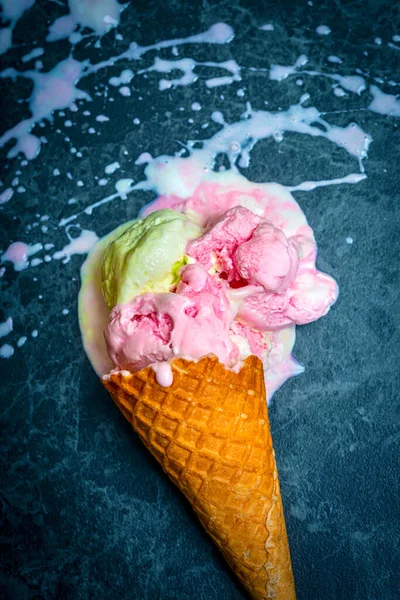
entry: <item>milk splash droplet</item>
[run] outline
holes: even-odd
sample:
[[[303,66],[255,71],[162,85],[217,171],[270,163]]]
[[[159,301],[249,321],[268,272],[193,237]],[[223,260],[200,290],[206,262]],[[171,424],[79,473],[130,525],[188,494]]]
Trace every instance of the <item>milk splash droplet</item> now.
[[[6,359],[11,357],[14,353],[14,347],[9,344],[5,344],[0,347],[0,357]]]
[[[316,33],[321,36],[326,36],[330,34],[331,33],[331,29],[327,26],[325,25],[321,25],[316,28]]]
[[[13,318],[9,317],[2,323],[0,323],[0,337],[4,337],[8,335],[13,329]]]

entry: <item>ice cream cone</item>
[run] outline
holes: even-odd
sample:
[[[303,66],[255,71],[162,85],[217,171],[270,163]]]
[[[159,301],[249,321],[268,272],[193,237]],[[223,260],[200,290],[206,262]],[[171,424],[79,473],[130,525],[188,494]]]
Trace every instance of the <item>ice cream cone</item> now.
[[[249,356],[238,373],[229,370],[212,354],[196,362],[176,358],[172,363],[173,383],[168,389],[157,384],[154,370],[149,367],[133,374],[121,372],[111,374],[102,380],[115,402],[148,448],[172,480],[190,501],[202,524],[219,548],[230,566],[254,599],[295,600],[293,577],[277,471],[270,432],[262,363],[256,356]]]

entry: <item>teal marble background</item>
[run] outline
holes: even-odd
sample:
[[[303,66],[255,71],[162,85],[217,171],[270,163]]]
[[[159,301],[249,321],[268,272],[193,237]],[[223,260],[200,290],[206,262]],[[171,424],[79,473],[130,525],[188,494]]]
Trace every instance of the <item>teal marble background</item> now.
[[[15,332],[39,330],[38,338],[30,340],[9,359],[1,361],[1,536],[0,597],[16,600],[52,599],[235,600],[246,597],[186,502],[138,440],[101,385],[83,352],[77,318],[80,256],[73,256],[67,264],[52,260],[42,272],[31,269],[16,273],[9,267],[0,281],[3,317],[13,314]],[[400,147],[399,119],[365,111],[365,96],[351,98],[352,115],[339,113],[330,120],[343,126],[353,119],[374,137],[366,164],[367,179],[359,184],[326,187],[294,194],[315,232],[319,250],[318,266],[338,279],[341,297],[326,318],[298,329],[295,357],[307,367],[304,374],[286,383],[273,400],[270,415],[299,600],[398,600],[400,584],[399,383]],[[352,74],[358,68],[383,78],[399,79],[400,53],[385,46],[378,52],[373,42],[376,35],[387,41],[400,30],[399,6],[389,1],[315,1],[313,8],[306,1],[264,2],[240,0],[200,2],[141,0],[131,3],[123,13],[120,29],[125,38],[146,45],[160,40],[193,35],[219,21],[231,24],[237,35],[228,47],[191,47],[182,53],[201,60],[224,60],[228,55],[244,65],[292,64],[301,53],[312,53],[314,69],[328,69],[325,57],[332,53],[345,59],[340,72]],[[50,215],[51,242],[62,248],[66,238],[56,223],[69,214],[70,181],[65,174],[69,169],[76,179],[89,180],[109,163],[120,160],[122,177],[143,178],[143,167],[133,164],[140,152],[174,154],[178,140],[195,139],[196,116],[189,106],[198,101],[206,110],[222,110],[227,120],[236,121],[245,105],[235,92],[245,86],[253,107],[275,109],[298,102],[299,88],[293,79],[277,84],[261,74],[248,70],[240,83],[208,91],[200,84],[155,94],[156,74],[140,81],[132,95],[141,124],[134,128],[126,117],[124,99],[118,97],[108,111],[112,118],[99,137],[70,133],[84,155],[78,166],[56,129],[65,119],[57,115],[41,132],[48,140],[39,157],[24,168],[23,181],[27,191],[0,208],[1,248],[24,236],[35,212]],[[245,174],[249,179],[295,185],[304,180],[341,177],[355,169],[353,159],[325,140],[288,133],[278,146],[273,139],[258,143]],[[24,16],[15,32],[18,47],[3,56],[5,66],[14,65],[35,39],[43,45],[49,21],[63,13],[62,3],[41,2]],[[89,223],[99,236],[131,217],[155,194],[142,191],[99,209]],[[1,130],[16,122],[27,107],[12,100],[29,95],[29,82],[18,79],[15,85],[0,79]],[[327,111],[341,110],[344,101],[327,92],[327,81],[309,77],[302,89],[311,95],[311,102]],[[121,69],[120,65],[86,79],[85,88],[94,95],[90,111],[102,112],[103,98],[93,92]],[[46,70],[68,54],[69,44],[61,42],[45,54]],[[78,210],[99,199],[99,187],[86,186],[79,193]],[[2,181],[11,181],[19,165],[2,153]],[[93,53],[97,61],[111,53],[114,38],[110,33]],[[315,35],[315,28],[323,22],[335,33],[327,38]],[[274,23],[276,35],[268,37],[258,29],[264,23]],[[55,167],[63,170],[61,177],[51,177]],[[143,65],[150,65],[154,55],[144,56]],[[112,183],[101,191],[104,196],[113,191]],[[400,94],[399,85],[384,90]]]

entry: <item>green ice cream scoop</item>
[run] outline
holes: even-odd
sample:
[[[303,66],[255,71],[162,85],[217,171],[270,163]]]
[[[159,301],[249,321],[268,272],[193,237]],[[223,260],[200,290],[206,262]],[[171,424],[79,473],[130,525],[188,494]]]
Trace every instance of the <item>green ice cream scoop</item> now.
[[[179,280],[179,270],[188,260],[185,254],[185,247],[189,241],[198,237],[203,233],[202,228],[187,216],[169,209],[165,209],[153,212],[143,220],[137,220],[109,245],[105,254],[102,265],[102,280],[103,292],[109,311],[117,304],[127,302],[137,295],[146,292],[168,292]]]

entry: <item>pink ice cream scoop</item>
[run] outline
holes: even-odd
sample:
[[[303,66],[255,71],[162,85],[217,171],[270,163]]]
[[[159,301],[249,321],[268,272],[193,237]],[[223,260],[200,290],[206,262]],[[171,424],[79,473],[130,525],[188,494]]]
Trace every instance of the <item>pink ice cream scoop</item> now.
[[[230,282],[240,278],[233,261],[233,257],[239,246],[250,239],[255,229],[262,220],[249,210],[243,207],[235,207],[224,214],[208,232],[199,238],[188,243],[186,250],[187,254],[193,258],[207,270],[211,269],[215,261],[218,263],[218,269],[226,278]]]
[[[337,286],[333,279],[313,268],[309,268],[309,257],[300,258],[298,249],[300,245],[296,237],[287,238],[282,230],[243,207],[236,207],[229,210],[201,237],[188,243],[186,252],[207,270],[214,266],[218,276],[224,280],[225,284],[234,288],[242,287],[243,300],[238,312],[237,319],[255,329],[262,331],[275,330],[293,324],[305,324],[317,319],[326,313],[337,296]]]
[[[198,265],[188,265],[182,269],[181,281],[175,293],[147,293],[137,296],[130,302],[115,306],[110,315],[110,321],[104,333],[109,355],[117,369],[124,369],[134,372],[155,363],[169,360],[178,355],[197,359],[211,352],[217,355],[220,360],[229,367],[234,365],[239,353],[238,349],[229,337],[229,327],[233,317],[225,290],[212,280],[211,276]]]
[[[299,264],[299,256],[296,244],[292,239],[288,240],[282,231],[276,228],[270,223],[266,221],[256,227],[251,238],[237,248],[233,257],[233,263],[240,276],[250,284],[262,286],[266,292],[283,292],[295,278]]]
[[[331,305],[335,302],[338,292],[337,283],[332,277],[324,273],[314,269],[304,269],[298,275],[293,283],[290,287],[287,294],[288,300],[287,315],[294,324],[306,324],[318,319],[327,313]]]
[[[299,256],[296,243],[292,238],[288,240],[282,231],[244,207],[235,207],[226,212],[208,232],[198,239],[188,243],[186,250],[188,254],[203,266],[207,270],[215,264],[217,269],[224,278],[235,287],[248,284],[258,285],[268,292],[280,292],[286,289],[295,278],[299,264]]]
[[[303,325],[316,320],[327,313],[331,305],[337,297],[337,284],[330,276],[313,269],[308,269],[298,275],[289,288],[282,294],[259,291],[249,294],[244,300],[238,311],[237,318],[254,328],[263,331],[273,331],[292,324]]]

